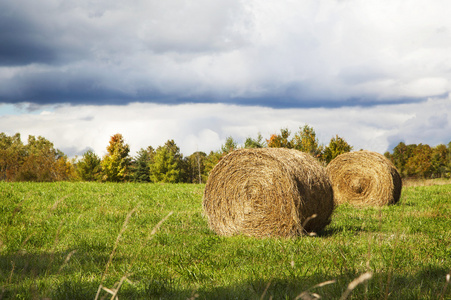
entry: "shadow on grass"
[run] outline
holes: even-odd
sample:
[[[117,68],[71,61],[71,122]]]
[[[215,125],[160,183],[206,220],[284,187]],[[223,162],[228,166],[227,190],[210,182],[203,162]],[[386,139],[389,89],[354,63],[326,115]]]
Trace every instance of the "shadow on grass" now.
[[[31,276],[34,277],[51,274],[56,274],[62,271],[66,267],[73,254],[76,253],[75,257],[78,265],[91,266],[94,264],[100,266],[104,266],[108,259],[109,254],[105,252],[103,253],[94,249],[91,251],[87,252],[79,250],[73,251],[50,253],[49,252],[36,254],[23,252],[12,254],[0,255],[0,278],[7,276],[11,279],[19,277],[26,278]]]
[[[231,286],[219,287],[204,287],[197,289],[180,289],[176,280],[168,277],[157,277],[141,280],[141,284],[124,284],[119,293],[119,298],[130,299],[239,299],[294,299],[305,291],[318,294],[324,299],[339,299],[350,283],[360,274],[346,274],[335,279],[323,274],[317,274],[309,277],[285,279],[274,278],[269,281],[258,279],[248,282],[239,283]],[[437,268],[426,268],[417,273],[407,276],[390,276],[386,274],[377,274],[366,283],[359,284],[352,293],[354,299],[384,299],[387,295],[389,299],[440,299],[445,285],[445,277],[448,270]],[[97,286],[93,285],[89,286],[85,283],[71,281],[60,284],[52,295],[52,299],[84,299],[95,294]],[[318,284],[333,279],[337,282],[320,287],[313,287]],[[451,297],[451,289],[448,289],[444,299]]]
[[[39,299],[49,297],[48,293],[53,293],[59,290],[49,283],[53,280],[58,283],[61,279],[75,276],[72,274],[84,274],[80,267],[87,269],[96,269],[96,266],[102,269],[108,259],[109,254],[105,252],[104,255],[94,249],[91,251],[75,250],[63,252],[28,253],[21,251],[11,254],[0,254],[0,299]],[[81,296],[77,299],[81,299],[83,295],[88,295],[92,298],[92,287],[85,282],[76,288],[75,293]],[[62,287],[67,295],[74,295],[71,291],[73,285],[64,281]],[[75,258],[70,258],[75,254]]]
[[[348,234],[357,234],[363,232],[368,232],[373,230],[368,230],[360,225],[335,225],[333,226],[329,226],[317,233],[318,238],[319,237],[328,237],[333,236],[339,234],[347,233]]]
[[[349,283],[360,275],[356,273],[344,274],[338,277],[333,278],[326,274],[316,274],[308,277],[259,279],[243,282],[228,286],[216,286],[215,281],[192,282],[192,286],[202,286],[197,289],[187,289],[181,288],[180,279],[172,277],[168,274],[152,274],[148,277],[130,278],[131,281],[123,284],[120,289],[118,295],[120,299],[294,299],[305,291],[318,294],[324,299],[338,299],[346,289]],[[51,263],[52,259],[51,254],[43,255],[24,255],[20,258],[2,255],[0,258],[2,283],[0,283],[0,299],[14,299],[21,294],[22,298],[35,299],[47,298],[54,299],[94,299],[100,284],[100,275],[92,278],[81,272],[64,272],[60,275],[54,270],[48,274],[49,270],[46,264]],[[391,299],[440,299],[445,285],[445,277],[449,270],[428,265],[416,273],[405,276],[385,273],[376,273],[368,282],[360,284],[352,293],[354,299],[384,299],[387,295]],[[15,259],[16,272],[18,277],[8,283],[8,275],[4,270],[11,270],[11,259]],[[42,283],[31,284],[49,275],[56,276],[52,280],[53,285],[42,288]],[[336,280],[336,282],[319,287],[314,287],[318,284],[330,280]],[[443,299],[449,299],[451,295],[451,287],[449,287]],[[16,284],[25,279],[32,283],[26,285]],[[105,286],[112,288],[115,282],[106,282]],[[102,292],[101,296],[112,297],[105,292]],[[57,254],[63,258],[65,254]],[[108,260],[105,256],[100,260]]]

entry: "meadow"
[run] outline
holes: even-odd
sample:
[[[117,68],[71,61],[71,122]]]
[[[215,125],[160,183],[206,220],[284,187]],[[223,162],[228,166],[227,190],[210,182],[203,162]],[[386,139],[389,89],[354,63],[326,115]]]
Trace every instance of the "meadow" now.
[[[292,239],[270,238],[254,238],[242,236],[220,237],[210,230],[202,213],[202,195],[205,185],[186,184],[82,183],[59,182],[55,183],[12,183],[0,182],[0,299],[110,299],[116,295],[121,299],[315,299],[318,295],[325,299],[451,299],[451,184],[431,185],[407,185],[403,190],[400,202],[396,205],[379,208],[357,208],[346,205],[338,206],[334,213],[332,223],[316,236],[304,236]]]

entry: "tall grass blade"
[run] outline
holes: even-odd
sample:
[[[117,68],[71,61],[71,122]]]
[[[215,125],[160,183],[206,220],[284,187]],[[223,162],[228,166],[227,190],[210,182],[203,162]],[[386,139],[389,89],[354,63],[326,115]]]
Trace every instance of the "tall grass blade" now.
[[[70,252],[67,256],[65,260],[61,266],[60,267],[57,273],[58,275],[62,270],[65,266],[66,266],[73,254],[74,254],[78,251],[76,250],[74,250]]]
[[[446,275],[446,282],[443,288],[443,289],[440,299],[444,299],[448,285],[450,285],[451,283],[451,273]]]
[[[116,251],[118,245],[123,233],[125,232],[127,225],[130,219],[133,214],[137,209],[137,207],[136,207],[130,211],[126,217],[126,219],[125,219],[122,227],[116,239],[113,249],[111,253],[104,272],[101,278],[101,282],[103,282],[108,271],[110,265],[112,261],[114,255]]]
[[[343,293],[340,299],[340,300],[344,300],[348,298],[348,297],[351,293],[359,284],[363,283],[368,280],[372,278],[372,273],[370,272],[366,272],[355,279],[350,283],[349,284],[346,291]]]
[[[295,300],[301,299],[302,300],[309,300],[320,299],[320,297],[318,294],[314,293],[310,293],[310,290],[313,289],[336,283],[336,280],[330,280],[318,284],[304,291],[295,298]]]

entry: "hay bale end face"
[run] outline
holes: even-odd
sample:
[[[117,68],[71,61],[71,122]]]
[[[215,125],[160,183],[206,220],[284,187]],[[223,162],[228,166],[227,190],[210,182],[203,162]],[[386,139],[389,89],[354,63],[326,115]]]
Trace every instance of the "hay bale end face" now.
[[[227,236],[237,234],[260,237],[273,236],[290,237],[309,232],[317,232],[323,229],[330,221],[334,206],[332,186],[324,168],[311,156],[296,150],[279,148],[263,148],[261,149],[245,149],[237,150],[227,155],[213,168],[206,184],[203,199],[203,207],[211,229],[218,234]]]
[[[358,151],[341,154],[331,161],[326,168],[328,174],[331,180],[334,192],[334,198],[337,204],[347,203],[358,206],[380,206],[394,204],[398,202],[401,195],[402,183],[400,175],[392,163],[384,156],[378,153],[369,151]]]

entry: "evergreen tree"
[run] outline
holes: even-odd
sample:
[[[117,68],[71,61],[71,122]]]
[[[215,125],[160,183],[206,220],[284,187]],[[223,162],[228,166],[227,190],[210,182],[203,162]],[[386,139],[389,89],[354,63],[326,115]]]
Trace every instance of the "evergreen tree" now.
[[[256,139],[254,139],[250,137],[248,137],[245,141],[244,147],[247,148],[262,148],[266,147],[265,142],[261,134],[259,133]]]
[[[150,177],[153,182],[158,182],[175,183],[179,181],[180,171],[175,157],[173,153],[166,147],[159,146],[156,151],[153,162],[150,166]]]
[[[183,166],[183,156],[181,155],[179,147],[175,144],[174,140],[168,140],[164,146],[158,147],[153,158],[152,162],[150,166],[150,177],[153,182],[166,182],[171,183],[180,182],[185,176]]]
[[[137,182],[150,182],[150,164],[151,164],[154,153],[153,147],[149,146],[146,150],[142,148],[138,151],[137,156],[134,162],[133,171],[133,180]]]
[[[238,147],[238,145],[236,141],[230,136],[226,138],[226,140],[225,144],[221,146],[221,150],[224,155],[229,153],[237,149]]]
[[[97,181],[101,179],[101,159],[96,155],[94,151],[88,149],[83,155],[81,160],[77,164],[77,171],[81,179],[85,181]]]
[[[307,125],[303,126],[305,127],[300,127],[298,132],[290,140],[291,132],[286,128],[280,130],[280,134],[273,134],[267,142],[268,147],[296,149],[297,150],[308,153],[315,157],[320,158],[324,149],[324,146],[320,145],[315,132],[313,128]]]
[[[348,144],[345,140],[337,135],[331,139],[328,146],[326,147],[325,148],[322,156],[322,160],[327,164],[339,155],[351,151],[353,147]]]
[[[308,153],[317,158],[321,157],[324,147],[320,145],[318,140],[316,136],[316,133],[312,127],[305,125],[304,127],[300,127],[298,132],[296,133],[294,137],[290,143],[294,149],[307,153]]]
[[[109,145],[107,148],[108,153],[103,159],[101,163],[103,177],[103,181],[118,182],[124,181],[128,179],[130,163],[129,150],[129,145],[125,143],[122,135],[118,133],[112,136],[110,140]]]

